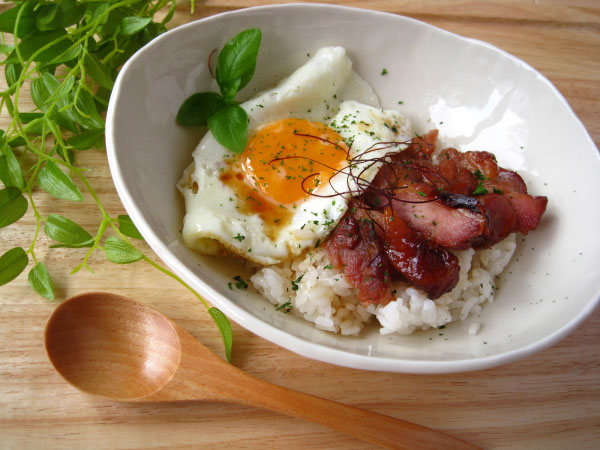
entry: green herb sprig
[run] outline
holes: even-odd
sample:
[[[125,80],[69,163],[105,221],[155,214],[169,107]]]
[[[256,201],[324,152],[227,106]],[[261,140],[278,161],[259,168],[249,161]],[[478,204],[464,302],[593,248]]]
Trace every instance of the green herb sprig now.
[[[56,243],[52,247],[88,249],[82,261],[71,273],[84,268],[91,270],[88,264],[90,256],[97,250],[103,251],[109,261],[119,264],[128,264],[143,260],[189,289],[205,306],[221,332],[228,361],[231,361],[232,335],[231,324],[220,310],[212,307],[189,286],[174,274],[145,256],[130,240],[143,238],[128,216],[110,217],[86,176],[88,169],[76,165],[77,153],[94,147],[103,149],[105,124],[103,117],[119,69],[138,49],[163,32],[175,13],[176,0],[102,0],[98,1],[60,0],[43,2],[28,0],[14,2],[15,6],[0,14],[0,64],[4,74],[6,88],[0,92],[0,110],[8,112],[11,121],[0,133],[0,229],[19,221],[31,207],[35,220],[35,232],[28,245],[13,247],[0,256],[0,286],[12,281],[26,269],[31,258],[35,264],[28,274],[29,284],[36,293],[54,301],[55,296],[49,271],[35,253],[41,230]],[[95,233],[91,233],[72,220],[59,214],[41,215],[32,194],[39,188],[52,197],[73,202],[83,202],[83,195],[79,186],[83,186],[103,215]],[[26,111],[20,105],[28,94],[36,107]],[[155,22],[159,12],[162,19]]]
[[[235,101],[236,94],[248,84],[254,74],[261,40],[261,29],[252,28],[241,32],[225,44],[219,55],[215,76],[221,93],[209,92],[202,92],[196,93],[187,98],[180,108],[176,119],[178,124],[185,126],[208,126],[217,141],[226,148],[236,153],[241,153],[246,146],[248,135],[248,118],[246,112]]]
[[[483,195],[488,193],[488,191],[484,186],[482,182],[479,182],[477,186],[472,193],[473,196]]]

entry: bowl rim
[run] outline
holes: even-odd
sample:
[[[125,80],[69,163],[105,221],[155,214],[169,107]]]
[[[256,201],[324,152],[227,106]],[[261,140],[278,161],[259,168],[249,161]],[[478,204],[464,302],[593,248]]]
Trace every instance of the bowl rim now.
[[[217,14],[181,25],[160,35],[133,55],[124,65],[117,76],[108,106],[106,121],[106,149],[110,171],[118,194],[127,212],[150,247],[177,276],[221,310],[234,321],[257,336],[302,356],[327,363],[355,369],[418,374],[439,374],[464,372],[487,369],[520,359],[550,347],[572,332],[590,315],[600,302],[600,290],[587,302],[582,310],[565,325],[539,340],[522,347],[493,355],[468,359],[434,361],[413,359],[400,359],[354,353],[330,347],[324,344],[307,341],[265,322],[227,299],[193,274],[158,237],[145,220],[142,212],[136,205],[130,192],[125,183],[116,153],[116,145],[114,137],[114,126],[115,108],[122,90],[122,83],[128,68],[146,53],[153,44],[209,22],[226,20],[231,17],[253,11],[274,11],[293,9],[306,9],[340,11],[377,16],[395,16],[398,20],[418,24],[452,39],[459,39],[491,50],[519,65],[525,70],[533,71],[538,78],[550,88],[566,108],[592,146],[597,147],[582,123],[564,97],[550,81],[526,62],[489,43],[457,34],[416,19],[392,13],[354,7],[317,3],[290,3],[251,7]]]

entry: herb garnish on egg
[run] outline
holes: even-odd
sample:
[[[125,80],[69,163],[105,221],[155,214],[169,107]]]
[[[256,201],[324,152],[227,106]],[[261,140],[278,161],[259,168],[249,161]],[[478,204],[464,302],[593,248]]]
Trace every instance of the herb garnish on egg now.
[[[180,108],[176,119],[178,124],[185,126],[208,126],[217,141],[226,148],[236,153],[241,153],[245,148],[248,136],[248,117],[245,110],[238,105],[234,100],[238,92],[248,84],[254,74],[261,38],[261,29],[253,28],[241,32],[228,42],[224,46],[220,53],[216,69],[216,80],[222,93],[204,92],[196,93],[186,99]]]
[[[372,88],[352,68],[352,63],[342,47],[325,47],[318,50],[311,59],[273,87],[238,105],[246,113],[248,135],[243,137],[246,147],[232,151],[221,142],[211,127],[211,119],[206,119],[209,129],[192,154],[194,159],[177,185],[187,202],[182,236],[187,246],[203,254],[233,254],[262,265],[278,263],[312,248],[318,248],[345,213],[349,199],[367,186],[374,177],[386,154],[401,151],[412,134],[410,123],[395,111],[384,110]],[[179,114],[179,121],[201,104],[202,97],[220,97],[215,93],[199,93],[187,100]],[[245,35],[243,31],[233,41]]]

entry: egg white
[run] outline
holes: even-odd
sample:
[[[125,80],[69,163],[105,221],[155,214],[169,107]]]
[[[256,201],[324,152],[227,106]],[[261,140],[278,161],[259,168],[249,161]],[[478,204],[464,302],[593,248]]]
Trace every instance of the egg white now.
[[[346,211],[349,195],[348,173],[339,173],[318,190],[319,195],[346,193],[329,198],[310,196],[294,208],[292,219],[273,237],[268,233],[262,219],[258,215],[244,214],[239,210],[235,192],[218,178],[232,153],[217,143],[212,134],[208,131],[193,153],[194,162],[187,168],[177,186],[185,198],[186,212],[182,233],[185,245],[204,254],[234,253],[259,264],[275,264],[302,253],[307,248],[315,246],[326,237]],[[398,112],[381,110],[378,99],[369,85],[352,70],[352,64],[341,47],[326,47],[321,49],[304,65],[273,88],[262,93],[242,104],[249,117],[249,134],[264,124],[291,117],[329,124],[347,141],[352,141],[350,156],[353,160],[353,171],[361,172],[360,154],[381,141],[404,141],[410,139],[412,132],[409,121]],[[381,164],[377,164],[362,172],[362,178],[370,182]],[[393,149],[387,148],[367,154],[369,158],[383,155]],[[398,145],[393,150],[399,151],[405,147]]]

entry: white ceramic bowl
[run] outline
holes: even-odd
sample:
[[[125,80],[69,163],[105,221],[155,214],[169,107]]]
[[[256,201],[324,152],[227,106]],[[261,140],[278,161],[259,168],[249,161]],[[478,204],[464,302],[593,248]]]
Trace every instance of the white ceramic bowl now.
[[[597,148],[563,97],[548,80],[524,62],[488,44],[455,35],[418,21],[396,15],[328,5],[299,4],[252,8],[216,16],[181,26],[154,40],[130,59],[119,75],[109,106],[106,131],[108,157],[115,185],[127,211],[151,247],[171,269],[237,323],[260,336],[307,357],[354,368],[413,373],[443,373],[480,369],[501,364],[546,348],[573,330],[598,304],[600,288],[600,215],[597,197],[600,190],[600,162]],[[226,284],[243,270],[230,260],[200,256],[183,246],[180,232],[184,207],[175,185],[200,137],[199,131],[176,126],[174,118],[183,100],[196,91],[217,90],[207,68],[207,55],[243,29],[259,26],[264,34],[255,77],[240,97],[249,97],[257,89],[267,88],[302,64],[308,54],[325,45],[344,45],[358,72],[370,82],[386,108],[403,108],[422,132],[437,125],[443,142],[465,149],[484,149],[495,153],[501,165],[520,172],[533,193],[550,197],[547,211],[538,230],[521,239],[515,257],[502,277],[495,303],[486,306],[479,317],[449,325],[446,329],[418,332],[408,337],[379,335],[376,328],[365,330],[360,337],[344,337],[321,331],[290,314],[276,312],[270,303],[250,291],[230,290]],[[472,337],[466,332],[472,319],[483,324],[479,333]]]

